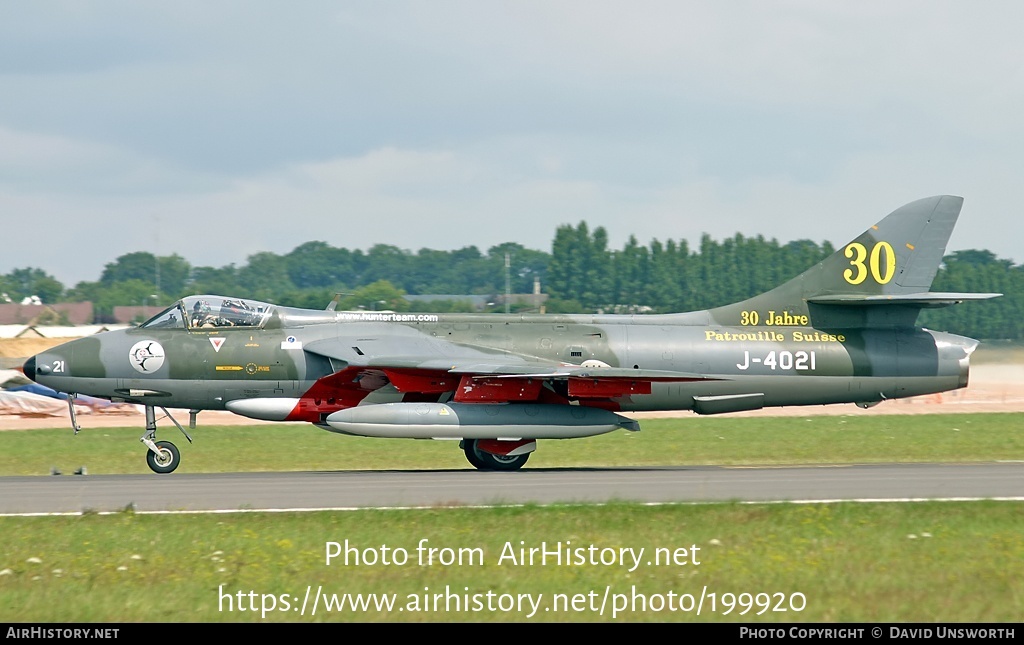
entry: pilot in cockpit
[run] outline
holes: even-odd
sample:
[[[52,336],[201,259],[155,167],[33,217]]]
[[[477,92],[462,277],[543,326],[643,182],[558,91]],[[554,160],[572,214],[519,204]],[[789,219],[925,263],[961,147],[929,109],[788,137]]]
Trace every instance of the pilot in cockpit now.
[[[192,310],[191,325],[194,328],[214,325],[211,309],[209,303],[205,300],[197,300],[193,306]]]

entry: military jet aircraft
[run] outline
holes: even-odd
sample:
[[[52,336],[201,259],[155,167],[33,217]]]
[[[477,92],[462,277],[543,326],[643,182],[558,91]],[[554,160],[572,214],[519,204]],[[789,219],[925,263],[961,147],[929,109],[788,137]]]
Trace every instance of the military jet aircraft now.
[[[938,293],[929,291],[963,202],[958,196],[935,196],[904,205],[826,259],[773,290],[741,302],[704,311],[659,315],[573,315],[419,314],[380,312],[294,309],[245,299],[206,295],[186,297],[138,327],[75,340],[39,354],[24,363],[26,376],[68,394],[73,426],[78,431],[72,401],[77,393],[145,406],[147,462],[156,473],[171,473],[181,461],[174,443],[156,440],[156,408],[160,408],[191,441],[187,431],[165,410],[169,407],[189,409],[191,429],[200,410],[225,409],[253,419],[309,422],[328,431],[357,436],[456,440],[477,469],[514,470],[522,467],[541,439],[583,438],[619,429],[639,430],[638,423],[621,412],[683,409],[708,414],[755,410],[763,407],[855,403],[866,408],[885,400],[965,388],[976,340],[915,326],[920,309],[998,296],[990,293]]]

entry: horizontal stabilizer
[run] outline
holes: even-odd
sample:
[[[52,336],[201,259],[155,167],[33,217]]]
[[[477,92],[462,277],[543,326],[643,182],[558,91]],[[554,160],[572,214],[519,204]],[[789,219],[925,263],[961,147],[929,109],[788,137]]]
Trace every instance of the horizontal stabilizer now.
[[[968,293],[946,292],[925,292],[923,293],[876,295],[858,294],[836,294],[817,296],[808,298],[808,302],[819,304],[860,306],[875,305],[899,305],[925,307],[943,307],[971,300],[984,300],[1001,296],[1001,293]]]

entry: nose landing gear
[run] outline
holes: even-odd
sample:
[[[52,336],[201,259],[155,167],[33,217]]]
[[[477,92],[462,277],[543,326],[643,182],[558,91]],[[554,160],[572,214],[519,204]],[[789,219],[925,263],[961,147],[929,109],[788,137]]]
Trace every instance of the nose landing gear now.
[[[162,474],[173,472],[180,463],[180,452],[174,444],[168,441],[156,441],[156,426],[155,407],[148,404],[145,408],[146,422],[146,431],[140,440],[149,449],[146,456],[147,464],[155,473]],[[185,436],[191,444],[193,439],[165,408],[160,407],[163,412]]]

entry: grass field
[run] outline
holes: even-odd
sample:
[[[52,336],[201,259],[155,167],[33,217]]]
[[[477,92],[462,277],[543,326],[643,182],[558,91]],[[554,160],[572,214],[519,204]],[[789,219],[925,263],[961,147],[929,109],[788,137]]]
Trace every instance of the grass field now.
[[[854,416],[646,419],[639,434],[620,431],[588,439],[540,441],[526,468],[578,466],[600,467],[711,464],[753,465],[892,462],[950,462],[1024,459],[1024,413],[969,415]],[[174,441],[183,455],[179,472],[310,470],[423,469],[470,468],[456,442],[360,438],[333,434],[302,423],[277,425],[200,427],[192,433],[196,443],[191,445],[174,429],[160,431],[160,438]],[[148,473],[139,428],[89,428],[75,437],[69,429],[7,431],[0,433],[0,475],[48,475],[53,467],[67,474],[85,465],[89,473]]]
[[[903,504],[750,504],[565,506],[217,515],[86,514],[78,517],[0,517],[0,621],[51,622],[589,621],[1010,622],[1024,621],[1024,502],[932,502]],[[1024,459],[1024,413],[965,415],[649,420],[641,433],[620,432],[581,441],[543,441],[527,467],[984,461]],[[363,439],[334,435],[306,425],[199,427],[194,446],[162,430],[182,448],[182,472],[470,468],[452,442]],[[0,475],[41,474],[87,466],[90,473],[147,473],[138,428],[88,430],[75,437],[67,429],[0,432]],[[575,563],[498,561],[505,550],[543,546],[556,551],[594,546],[599,561]],[[324,561],[328,542],[347,542],[368,562]],[[438,557],[463,555],[462,563],[421,565],[416,548],[424,538]],[[637,566],[622,549],[644,550]],[[381,558],[397,560],[405,548],[408,562],[383,564]],[[356,608],[326,603],[370,603]]]
[[[933,503],[903,504],[600,506],[234,515],[148,516],[129,514],[50,518],[0,518],[5,547],[0,562],[0,621],[58,622],[357,621],[809,621],[1018,622],[1024,619],[1024,506],[1013,502]],[[518,549],[545,545],[549,551],[582,548],[571,560],[522,563]],[[328,543],[337,542],[343,554],[346,542],[355,550],[326,562]],[[423,539],[435,550],[431,566],[416,550]],[[354,609],[344,594],[359,594],[365,605]]]

